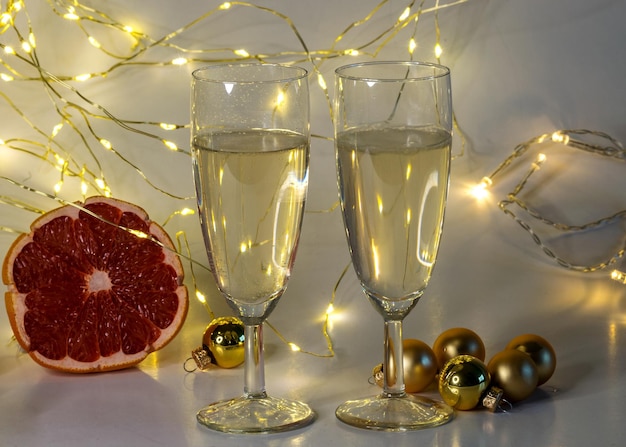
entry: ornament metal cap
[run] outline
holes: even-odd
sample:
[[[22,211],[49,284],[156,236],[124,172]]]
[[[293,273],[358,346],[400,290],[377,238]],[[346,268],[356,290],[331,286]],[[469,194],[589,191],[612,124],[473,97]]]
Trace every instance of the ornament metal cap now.
[[[213,364],[212,359],[207,350],[202,347],[200,347],[192,351],[192,356],[197,366],[201,370],[205,370],[209,368]]]
[[[495,412],[500,408],[500,404],[503,398],[503,390],[494,386],[489,388],[485,394],[482,399],[482,405],[486,408],[491,412]]]

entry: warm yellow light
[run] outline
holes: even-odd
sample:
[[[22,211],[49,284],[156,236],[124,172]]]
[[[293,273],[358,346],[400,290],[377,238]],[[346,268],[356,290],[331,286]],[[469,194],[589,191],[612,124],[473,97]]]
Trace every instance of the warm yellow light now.
[[[611,279],[615,280],[624,284],[626,284],[626,273],[616,270],[613,270],[611,273]]]
[[[59,193],[61,191],[63,183],[63,181],[59,181],[54,185],[54,189],[55,193]]]
[[[22,41],[21,46],[24,51],[24,52],[29,53],[32,51],[32,48],[29,42],[25,41]]]
[[[92,76],[91,74],[87,73],[85,74],[83,74],[75,76],[74,79],[77,81],[83,82],[91,78]]]
[[[5,46],[4,48],[4,52],[7,54],[15,54],[15,50],[10,46]]]
[[[202,303],[206,303],[206,297],[200,291],[196,290],[195,294],[197,299]]]
[[[31,32],[30,34],[29,32],[29,36],[28,40],[32,48],[35,48],[36,46],[36,42],[35,35]]]
[[[81,181],[81,192],[83,196],[86,195],[88,187],[87,183],[85,181]]]
[[[6,82],[9,82],[14,80],[14,78],[12,76],[5,73],[0,73],[0,79],[1,79]]]
[[[358,50],[354,49],[347,49],[349,50],[345,50],[344,53],[346,55],[353,56],[357,56],[361,53]]]
[[[434,50],[436,58],[440,58],[443,52],[443,50],[440,44],[438,43],[437,43]]]
[[[73,21],[78,20],[81,18],[73,12],[69,12],[65,14],[62,17],[68,20],[72,20]]]
[[[14,1],[11,6],[12,8],[15,12],[19,12],[22,9],[23,5],[22,1],[20,0],[16,1]]]
[[[402,14],[399,16],[398,21],[402,22],[402,21],[406,20],[409,16],[411,11],[410,7],[406,7]]]
[[[414,38],[411,38],[409,42],[409,53],[412,55],[417,46],[417,44]]]
[[[162,129],[167,130],[174,130],[178,127],[176,125],[172,124],[164,123],[160,123],[159,125]]]
[[[334,312],[334,306],[332,303],[328,305],[326,312],[327,315],[328,313],[328,315]]]
[[[130,26],[127,25],[123,27],[123,30],[128,33],[133,33],[134,31],[134,29]]]
[[[63,127],[63,123],[59,123],[53,127],[51,134],[51,137],[54,138],[60,131]]]
[[[165,140],[164,139],[163,144],[171,150],[173,151],[177,151],[178,149],[177,145],[173,142],[171,141]]]
[[[327,88],[327,85],[325,80],[322,74],[320,73],[317,78],[319,86],[324,90],[328,89]]]
[[[569,142],[569,136],[568,136],[557,131],[552,134],[552,141],[555,142],[561,143],[567,145]]]
[[[470,189],[470,194],[476,198],[481,200],[487,198],[489,194],[488,189],[492,184],[492,180],[488,177],[484,177],[481,182],[471,188]]]
[[[292,342],[288,343],[288,344],[292,351],[297,352],[301,351],[301,348]]]
[[[238,49],[234,51],[235,54],[242,57],[246,58],[250,56],[248,52],[244,49]]]
[[[228,9],[232,6],[230,2],[223,2],[219,7],[219,9],[223,10],[227,10]]]
[[[276,105],[279,106],[284,103],[285,99],[284,93],[281,90],[278,94],[276,101]]]
[[[376,199],[377,199],[377,203],[379,212],[381,214],[383,214],[383,201],[381,196],[379,194]]]
[[[112,145],[110,141],[106,139],[102,138],[99,141],[103,147],[107,149],[107,150],[111,150],[112,149]]]
[[[188,63],[188,59],[183,57],[179,57],[174,59],[170,62],[174,65],[182,66]]]
[[[101,44],[94,38],[95,37],[89,36],[88,40],[90,44],[96,48],[101,48]]]
[[[539,153],[536,160],[538,164],[539,163],[543,163],[546,159],[546,155],[542,153]]]
[[[99,178],[96,178],[95,181],[96,185],[101,189],[105,189],[106,187],[106,185],[103,179]]]
[[[5,12],[0,15],[0,24],[5,25],[7,25],[12,20],[12,16],[9,13]]]
[[[180,214],[184,216],[188,215],[192,215],[196,213],[195,212],[193,209],[187,208],[183,208],[180,212]]]
[[[146,239],[148,239],[150,236],[146,233],[142,231],[134,229],[128,229],[129,232],[139,238]]]
[[[406,224],[407,226],[410,225],[412,217],[412,213],[411,208],[408,208],[406,212]]]
[[[2,139],[0,139],[0,145],[4,145],[5,143],[6,142]]]

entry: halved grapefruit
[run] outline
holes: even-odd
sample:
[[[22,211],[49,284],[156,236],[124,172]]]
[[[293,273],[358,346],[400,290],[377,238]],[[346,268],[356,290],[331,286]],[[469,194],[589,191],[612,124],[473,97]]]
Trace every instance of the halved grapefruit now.
[[[167,233],[157,224],[150,221],[146,211],[136,206],[113,198],[91,197],[81,206],[94,215],[69,204],[48,212],[33,222],[30,233],[22,235],[13,243],[4,260],[1,277],[8,288],[5,297],[7,313],[16,339],[35,361],[46,367],[67,372],[91,372],[121,369],[137,364],[150,353],[164,347],[179,331],[187,314],[188,294],[183,282],[183,268]],[[140,237],[122,228],[129,229],[149,237]]]

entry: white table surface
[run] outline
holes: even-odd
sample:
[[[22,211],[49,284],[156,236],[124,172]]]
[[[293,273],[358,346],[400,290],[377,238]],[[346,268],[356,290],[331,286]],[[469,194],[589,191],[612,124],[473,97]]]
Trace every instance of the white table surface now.
[[[515,222],[499,210],[494,200],[478,203],[468,195],[468,186],[491,172],[516,144],[555,128],[586,128],[602,130],[626,141],[623,112],[626,96],[622,85],[625,73],[623,17],[626,13],[624,2],[552,1],[508,2],[474,2],[473,8],[441,16],[444,39],[452,53],[446,61],[453,69],[457,118],[473,145],[454,162],[444,236],[435,272],[426,294],[405,322],[405,337],[432,343],[444,329],[461,326],[475,330],[485,342],[488,360],[516,335],[536,332],[551,342],[559,360],[553,377],[530,397],[507,412],[493,414],[483,410],[457,412],[454,420],[444,426],[409,433],[383,433],[351,428],[335,419],[334,410],[343,400],[377,393],[379,388],[367,382],[372,368],[382,360],[382,320],[363,296],[352,270],[338,286],[329,332],[335,356],[325,357],[291,351],[278,335],[266,327],[266,378],[269,394],[306,400],[317,412],[317,420],[308,428],[276,435],[227,435],[210,431],[196,423],[195,412],[204,405],[242,392],[242,368],[186,373],[182,365],[199,343],[210,316],[192,296],[188,318],[180,334],[165,348],[153,354],[136,368],[104,374],[72,375],[53,372],[38,366],[12,342],[7,316],[0,312],[0,446],[7,446],[321,446],[619,446],[626,436],[626,286],[608,278],[608,271],[585,274],[563,269],[546,256]],[[288,290],[269,320],[284,338],[315,354],[328,355],[327,341],[322,332],[323,318],[336,282],[349,259],[339,211],[326,212],[336,201],[333,148],[331,142],[313,139],[310,194],[298,258]],[[536,186],[534,198],[549,212],[564,219],[590,219],[625,209],[623,161],[606,166],[576,155],[556,172],[574,175],[576,189],[560,185],[556,174]],[[623,244],[624,223],[580,238],[547,238],[584,263],[602,247],[606,254]],[[328,21],[333,36],[350,20],[338,20],[324,1],[322,11],[303,1],[289,7],[275,1],[263,3],[287,11],[313,41],[329,44],[306,18],[313,14]],[[157,193],[143,191],[144,183],[124,177],[123,170],[113,176],[119,197],[142,204],[158,222],[171,213]],[[170,177],[157,174],[167,160],[156,158],[145,163],[166,187],[192,193],[189,166],[183,157],[173,159]],[[188,232],[194,255],[202,261],[202,246],[194,215],[165,226],[170,232],[182,228]],[[194,274],[216,313],[228,313],[208,275],[199,269]],[[323,103],[314,105],[313,133],[330,134]],[[17,227],[27,229],[29,217],[3,205],[2,215]],[[5,158],[0,166],[3,176],[29,177],[13,159]],[[504,197],[516,180],[505,176],[493,191],[496,199]],[[176,122],[186,121],[187,97],[172,106]],[[0,233],[0,253],[5,253],[15,235]],[[165,9],[152,18],[156,28],[167,28]],[[395,1],[385,6],[401,12],[406,3]],[[14,189],[0,183],[0,194],[18,194]],[[172,86],[178,95],[186,94],[187,83]],[[149,105],[169,110],[156,96]],[[474,27],[463,28],[463,18],[474,20]],[[138,2],[130,2],[127,10],[138,11]]]

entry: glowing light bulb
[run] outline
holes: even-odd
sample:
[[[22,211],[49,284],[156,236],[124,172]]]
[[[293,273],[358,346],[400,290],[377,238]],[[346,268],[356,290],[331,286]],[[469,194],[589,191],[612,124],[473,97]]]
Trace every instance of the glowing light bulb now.
[[[107,149],[107,150],[111,150],[112,149],[112,145],[110,141],[106,139],[102,138],[99,141],[103,147]]]
[[[171,61],[171,64],[180,66],[184,65],[188,63],[188,59],[183,57],[179,57],[174,59]]]
[[[83,196],[86,195],[88,187],[87,183],[85,181],[81,181],[81,192]]]
[[[180,212],[180,214],[184,216],[189,215],[194,215],[195,213],[196,212],[192,209],[188,208],[183,208]]]
[[[9,75],[5,73],[0,73],[0,79],[1,79],[6,82],[9,82],[14,80],[13,76]]]
[[[411,38],[409,42],[409,53],[413,55],[415,48],[416,50],[417,44],[414,38]]]
[[[278,94],[276,101],[276,105],[279,106],[284,103],[285,99],[284,93],[281,90]]]
[[[94,38],[95,37],[89,36],[88,40],[91,45],[96,48],[101,48],[101,44]]]
[[[361,53],[358,50],[354,49],[347,49],[349,50],[345,50],[344,53],[346,55],[353,56],[357,56]]]
[[[173,151],[177,151],[178,149],[178,147],[174,142],[166,140],[163,140],[163,144],[169,149]]]
[[[63,15],[63,19],[64,17],[65,19],[75,21],[80,19],[81,18],[77,15],[72,11],[73,12],[69,12]]]
[[[411,9],[409,8],[411,7],[406,7],[402,14],[399,16],[398,21],[400,22],[404,21],[409,17]]]
[[[440,44],[438,43],[437,43],[434,50],[436,58],[440,58],[443,52],[443,50]]]
[[[15,50],[10,46],[6,46],[4,47],[4,51],[7,55],[8,54],[14,55],[15,54]]]
[[[329,304],[327,308],[326,313],[328,315],[334,312],[334,306],[331,302],[331,304]]]
[[[230,9],[232,5],[230,2],[223,2],[219,7],[219,9],[224,10]]]
[[[0,15],[0,24],[5,25],[6,25],[12,21],[12,17],[9,13],[5,12]]]
[[[202,303],[206,303],[206,299],[205,295],[200,292],[201,291],[196,290],[195,294],[197,299]]]
[[[160,123],[159,126],[160,127],[165,130],[174,130],[178,127],[176,125],[172,124],[164,123]]]
[[[83,74],[75,76],[74,79],[77,81],[83,82],[86,81],[92,77],[92,75],[88,73],[84,74]]]
[[[626,273],[617,270],[613,270],[611,273],[611,279],[623,283],[621,284],[626,284]]]
[[[106,185],[103,179],[99,178],[96,178],[95,181],[96,185],[101,189],[105,189],[106,187]]]
[[[297,352],[301,351],[301,348],[297,345],[291,342],[288,344],[292,351]]]
[[[325,80],[322,74],[318,74],[317,80],[320,87],[324,90],[328,89],[327,88],[327,85]]]
[[[53,127],[51,134],[51,137],[54,138],[60,131],[63,127],[63,123],[59,123]]]
[[[58,194],[61,190],[63,185],[63,181],[60,181],[55,184],[53,190],[54,188],[55,193],[57,193]]]
[[[244,49],[238,49],[234,51],[235,54],[242,57],[246,58],[250,56],[248,52]]]

